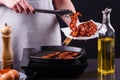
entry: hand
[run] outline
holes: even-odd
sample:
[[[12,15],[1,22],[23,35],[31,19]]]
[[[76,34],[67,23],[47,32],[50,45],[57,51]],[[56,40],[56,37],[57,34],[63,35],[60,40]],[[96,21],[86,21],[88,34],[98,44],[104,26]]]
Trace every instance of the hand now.
[[[20,13],[25,12],[27,14],[30,12],[34,13],[34,8],[25,0],[1,0],[1,3],[7,7],[11,9],[17,11],[15,12]]]

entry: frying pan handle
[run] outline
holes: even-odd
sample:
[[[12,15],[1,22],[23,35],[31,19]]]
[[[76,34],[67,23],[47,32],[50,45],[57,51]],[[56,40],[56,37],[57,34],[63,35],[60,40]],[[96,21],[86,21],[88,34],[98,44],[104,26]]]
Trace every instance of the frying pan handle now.
[[[72,40],[73,39],[67,37],[67,39],[66,37],[64,41],[63,42],[63,46],[65,46],[69,45],[69,44]]]

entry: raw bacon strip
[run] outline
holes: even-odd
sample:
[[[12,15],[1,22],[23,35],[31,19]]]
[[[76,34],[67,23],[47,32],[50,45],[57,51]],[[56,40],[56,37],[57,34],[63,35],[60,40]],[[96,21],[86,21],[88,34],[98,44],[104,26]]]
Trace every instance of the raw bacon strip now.
[[[63,59],[68,55],[72,54],[74,52],[60,52],[62,53],[55,58],[58,59]]]
[[[53,52],[53,53],[42,56],[41,58],[46,58],[46,59],[54,57],[60,54],[62,52]]]
[[[53,53],[42,56],[40,57],[46,59],[52,58],[59,59],[73,59],[75,57],[79,55],[79,53],[77,52],[72,52],[68,51],[62,52],[57,51],[59,52],[53,52]]]
[[[73,52],[73,53],[64,57],[64,59],[72,59],[80,54],[76,52]]]

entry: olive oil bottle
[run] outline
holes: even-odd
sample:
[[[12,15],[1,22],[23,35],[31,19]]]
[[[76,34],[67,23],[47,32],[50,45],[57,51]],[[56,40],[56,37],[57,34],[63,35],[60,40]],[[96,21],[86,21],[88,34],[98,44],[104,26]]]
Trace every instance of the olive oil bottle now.
[[[114,62],[115,54],[115,31],[111,25],[110,20],[110,14],[112,10],[113,9],[110,9],[106,8],[103,12],[102,10],[103,15],[102,26],[100,26],[104,29],[99,32],[98,45],[98,72],[101,73],[106,74],[110,73],[114,73],[115,71],[115,66]]]

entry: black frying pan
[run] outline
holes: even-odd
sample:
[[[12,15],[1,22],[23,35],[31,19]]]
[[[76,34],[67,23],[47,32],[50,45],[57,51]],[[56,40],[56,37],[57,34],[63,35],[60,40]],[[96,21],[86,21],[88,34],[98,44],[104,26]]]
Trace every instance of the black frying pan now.
[[[55,78],[72,77],[76,77],[83,73],[88,64],[87,61],[86,56],[86,52],[83,48],[68,46],[41,46],[37,48],[24,49],[23,54],[24,52],[21,66],[22,68],[25,72],[28,77],[28,80],[30,79],[31,80],[35,80],[43,78],[48,78],[50,77]],[[59,59],[51,58],[47,59],[41,58],[39,57],[47,54],[49,54],[55,51],[69,51],[78,52],[79,54],[78,56],[73,58],[74,59]],[[26,60],[28,60],[27,62],[26,64]]]
[[[77,64],[75,63],[79,64],[77,63],[81,64],[86,62],[87,61],[86,56],[86,52],[83,48],[68,46],[40,46],[40,47],[32,49],[29,53],[29,56],[30,62],[37,62],[47,64]],[[62,59],[48,58],[49,59],[42,58],[40,57],[48,54],[49,54],[53,52],[55,52],[56,51],[63,51],[61,52],[68,51],[73,52],[77,52],[80,54],[78,56],[73,58],[74,59]]]

